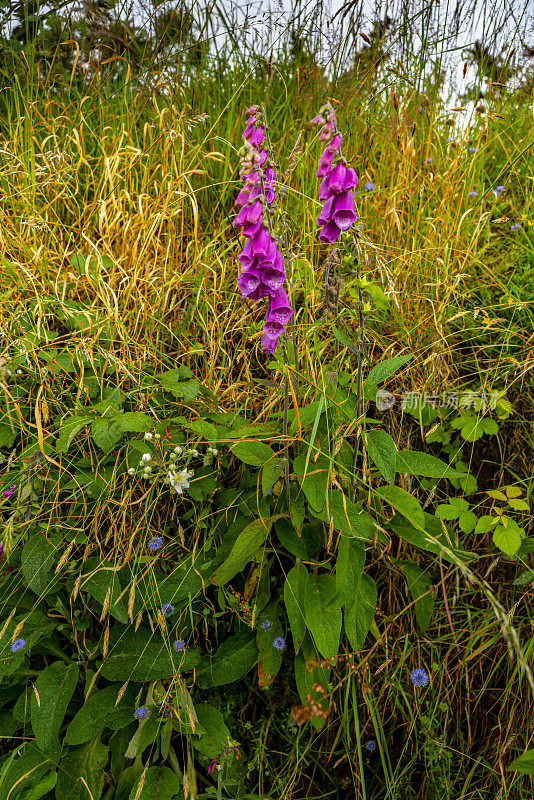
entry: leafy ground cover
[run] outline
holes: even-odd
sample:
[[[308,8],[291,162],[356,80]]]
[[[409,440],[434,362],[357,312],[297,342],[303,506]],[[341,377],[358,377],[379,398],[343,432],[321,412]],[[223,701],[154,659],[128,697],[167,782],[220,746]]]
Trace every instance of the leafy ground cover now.
[[[269,60],[261,41],[245,51],[226,19],[227,50],[207,34],[209,15],[160,16],[155,38],[113,27],[101,8],[97,31],[52,24],[3,40],[0,159],[0,511],[0,800],[187,798],[530,798],[534,771],[532,740],[532,457],[533,453],[532,308],[534,245],[532,230],[532,80],[529,63],[473,47],[460,86],[465,105],[450,104],[443,73],[449,55],[432,56],[444,30],[440,17],[423,17],[426,45],[409,51],[411,16],[367,27],[363,42],[347,37],[351,60],[324,62],[299,14]],[[239,296],[237,281],[242,240],[233,225],[246,108],[257,102],[264,111],[277,175],[272,223],[282,238],[293,312],[287,335],[271,355],[260,349],[265,310]],[[334,248],[318,240],[318,129],[310,123],[327,98],[337,110],[345,155],[360,177],[354,192],[359,223]]]

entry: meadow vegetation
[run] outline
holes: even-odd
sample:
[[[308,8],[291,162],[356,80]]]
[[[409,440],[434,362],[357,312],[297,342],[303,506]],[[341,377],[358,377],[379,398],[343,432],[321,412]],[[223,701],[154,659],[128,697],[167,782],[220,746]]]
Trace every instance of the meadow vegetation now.
[[[78,15],[72,4],[0,3],[10,25],[0,43],[0,800],[170,800],[174,798],[356,798],[360,800],[528,800],[534,789],[533,617],[534,293],[533,52],[528,43],[528,9],[478,3],[446,12],[443,3],[407,3],[370,14],[359,3],[348,3],[334,15],[321,4],[295,4],[288,19],[275,11],[253,19],[233,18],[230,5],[151,4],[149,25],[140,27],[114,2],[86,2]],[[242,297],[237,285],[243,241],[233,224],[247,107],[262,107],[276,179],[272,222],[282,244],[293,314],[274,354],[260,349],[265,308]],[[327,101],[336,109],[345,157],[360,178],[354,192],[358,222],[332,246],[318,240],[318,163],[323,148],[312,120]]]

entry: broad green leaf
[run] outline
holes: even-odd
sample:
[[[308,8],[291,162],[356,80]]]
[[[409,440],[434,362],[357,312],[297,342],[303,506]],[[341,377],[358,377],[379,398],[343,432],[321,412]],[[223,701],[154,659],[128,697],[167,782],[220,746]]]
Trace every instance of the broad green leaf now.
[[[511,508],[518,511],[530,511],[529,503],[522,499],[509,498],[508,502]]]
[[[2,635],[0,639],[0,683],[3,678],[14,674],[22,665],[31,652],[33,646],[42,639],[50,635],[56,626],[41,612],[35,611],[16,615],[0,624]],[[26,644],[23,649],[15,653],[10,652],[10,646],[14,636],[15,627],[17,630],[17,635],[25,639]],[[18,628],[22,622],[22,629]],[[4,592],[6,587],[4,583]]]
[[[336,581],[332,576],[324,574],[316,576],[308,574],[305,589],[305,606],[304,610],[307,627],[311,634],[318,650],[324,658],[334,657],[338,652],[342,621],[341,602],[336,590]]]
[[[32,783],[32,787],[25,790],[22,795],[16,795],[22,800],[38,800],[49,793],[56,786],[58,775],[56,771],[49,771],[36,783]],[[14,795],[11,795],[10,800],[14,800]]]
[[[165,766],[151,766],[143,772],[141,777],[134,785],[131,791],[129,800],[170,800],[177,795],[182,795],[183,790],[181,781],[177,773]],[[142,781],[142,790],[138,789]]]
[[[19,433],[18,427],[14,425],[14,431],[9,424],[0,424],[0,447],[4,447],[11,448],[13,445]]]
[[[113,420],[116,426],[123,432],[136,432],[143,433],[151,430],[155,425],[155,420],[148,415],[139,411],[134,412],[127,412],[118,414]]]
[[[182,427],[191,431],[209,442],[216,442],[218,437],[217,427],[214,425],[204,420],[197,420],[192,422],[186,422],[182,423]]]
[[[273,646],[274,640],[279,637],[283,637],[283,630],[278,615],[277,605],[270,605],[263,610],[258,619],[256,641],[258,649],[258,684],[261,690],[272,684],[281,667],[283,658],[282,652]],[[271,623],[270,629],[266,630],[262,628],[262,624],[267,621]]]
[[[458,521],[460,530],[464,533],[469,533],[473,531],[477,522],[477,517],[473,512],[469,511],[464,511],[459,517]]]
[[[239,460],[248,465],[259,467],[263,466],[269,459],[276,460],[274,451],[266,444],[257,440],[247,440],[235,444],[231,446],[230,450]]]
[[[182,366],[177,369],[170,370],[162,374],[158,378],[162,387],[173,394],[177,398],[182,399],[186,402],[192,401],[198,394],[200,389],[200,385],[197,381],[193,379],[193,373],[186,366]]]
[[[508,768],[509,770],[518,772],[527,775],[534,775],[534,748],[526,751],[516,759],[513,762]]]
[[[350,607],[354,599],[354,593],[362,576],[365,563],[365,546],[363,542],[349,537],[345,535],[342,535],[339,543],[336,566],[336,587],[341,603],[345,608]]]
[[[328,499],[328,508],[325,507],[322,511],[314,511],[314,515],[319,519],[329,524],[332,519],[335,530],[342,532],[350,537],[355,537],[365,539],[371,538],[374,534],[374,526],[370,518],[366,513],[362,513],[354,503],[342,492],[338,490],[333,490]]]
[[[208,757],[213,758],[222,752],[222,746],[230,736],[230,732],[224,721],[224,718],[221,712],[208,703],[196,703],[195,710],[200,724],[205,731],[199,739],[193,738],[192,743],[194,748]]]
[[[498,521],[498,518],[487,515],[485,515],[479,518],[475,526],[475,533],[486,533],[490,531],[494,525],[496,525]]]
[[[93,418],[91,417],[84,417],[72,416],[65,419],[61,424],[59,431],[59,435],[56,441],[56,451],[59,455],[65,453],[69,448],[72,441],[78,432],[79,432],[91,422]]]
[[[521,545],[522,536],[518,527],[509,525],[506,527],[500,524],[495,527],[493,535],[493,541],[497,548],[510,557],[515,555],[519,549]]]
[[[355,590],[353,603],[345,612],[344,622],[345,632],[352,648],[358,652],[363,647],[367,634],[373,623],[377,599],[377,591],[375,581],[365,573],[361,577],[358,585]]]
[[[427,453],[416,451],[398,451],[396,461],[396,471],[400,473],[404,473],[431,478],[438,478],[459,477],[460,473],[439,459]]]
[[[302,453],[294,460],[293,468],[296,475],[308,502],[315,511],[320,511],[325,505],[325,500],[329,482],[330,472],[330,461],[324,456],[320,455],[316,462],[311,457],[307,463],[307,458],[306,454]]]
[[[38,532],[29,538],[23,549],[21,559],[21,570],[27,585],[35,594],[40,595],[44,593],[50,584],[51,575],[59,547],[59,538],[55,536],[55,543],[47,538],[44,532]]]
[[[218,586],[223,586],[239,572],[243,570],[246,565],[254,556],[267,539],[273,522],[277,517],[255,520],[246,527],[236,540],[229,555],[210,578],[211,582]]]
[[[150,709],[148,718],[140,722],[125,751],[125,758],[130,759],[142,754],[146,749],[154,743],[158,735],[161,725],[156,709]]]
[[[121,684],[109,685],[101,690],[92,693],[71,721],[65,735],[65,743],[71,745],[83,744],[98,735],[105,727],[114,730],[118,730],[129,724],[132,720],[132,711],[136,689],[129,685],[119,703],[116,705]]]
[[[295,652],[298,653],[306,632],[305,610],[306,598],[306,587],[308,576],[307,568],[299,560],[297,563],[290,571],[287,575],[284,587],[284,602],[291,630]]]
[[[516,498],[521,497],[522,493],[522,490],[517,486],[505,486],[504,489],[507,497],[510,498]]]
[[[153,633],[148,629],[140,628],[136,631],[131,627],[115,624],[111,631],[109,650],[100,670],[101,676],[111,681],[125,681],[129,679],[135,682],[142,682],[173,678],[178,672],[191,669],[200,663],[199,655],[193,650],[187,649],[181,653],[176,652],[170,642],[164,640],[158,632]]]
[[[291,521],[298,535],[302,534],[302,528],[305,516],[304,494],[298,485],[291,483],[290,486],[290,496],[289,509]]]
[[[485,492],[487,493],[486,494],[493,499],[499,500],[500,501],[506,503],[508,500],[507,496],[502,491],[498,490],[489,490]]]
[[[31,697],[31,716],[33,732],[39,749],[56,763],[60,762],[61,746],[59,739],[59,732],[69,703],[76,687],[79,671],[78,665],[73,663],[68,665],[61,661],[56,661],[41,671],[35,682],[35,691]]]
[[[402,356],[394,357],[383,361],[376,365],[372,368],[363,385],[365,396],[369,399],[374,399],[376,392],[376,387],[381,383],[388,379],[392,375],[412,357],[412,354]]]
[[[394,441],[391,436],[381,429],[375,429],[367,432],[367,450],[370,457],[384,478],[389,484],[393,484],[395,480],[395,475],[397,452]]]
[[[446,548],[454,553],[457,558],[466,561],[477,557],[475,553],[459,550],[454,545],[452,537],[447,537],[439,520],[429,514],[424,513],[426,532],[412,526],[403,516],[396,514],[386,525],[404,540],[421,549],[438,555],[442,554],[444,560],[454,563],[454,559],[442,548]],[[432,540],[428,537],[427,532],[432,536]]]
[[[105,770],[108,760],[108,748],[103,745],[99,736],[89,742],[77,747],[69,748],[63,756],[60,763],[55,793],[56,800],[89,800],[88,790],[93,799],[101,798],[105,777]]]
[[[110,452],[120,440],[123,436],[123,432],[119,425],[116,424],[116,417],[106,418],[108,417],[102,417],[94,420],[92,424],[92,436],[95,443],[106,453]]]
[[[262,468],[261,483],[262,481],[262,492],[264,497],[269,493],[283,472],[284,470],[284,458],[275,458],[267,461]]]
[[[450,503],[444,503],[437,506],[435,514],[437,518],[443,519],[449,521],[457,520],[462,512],[462,508],[454,504]]]
[[[56,774],[49,771],[53,768],[53,764],[46,756],[41,753],[34,743],[30,743],[25,748],[23,755],[11,761],[5,770],[0,785],[0,800],[20,800],[21,792],[30,791],[36,785],[48,774]]]
[[[403,515],[416,527],[424,530],[425,526],[425,520],[423,511],[417,499],[399,487],[395,486],[387,486],[375,490],[375,493]]]
[[[100,560],[96,558],[89,558],[84,564],[79,586],[80,592],[88,592],[102,607],[107,598],[109,614],[125,625],[128,621],[128,616],[125,598],[118,599],[121,594],[122,589],[116,569],[110,562]]]
[[[226,639],[213,656],[208,657],[205,664],[196,671],[197,680],[200,679],[200,684],[204,689],[213,686],[220,686],[232,683],[241,679],[257,664],[258,654],[254,631],[244,631]]]
[[[432,591],[432,583],[429,579],[426,574],[419,566],[412,564],[405,563],[401,565],[401,569],[406,577],[409,590],[413,600],[415,601],[415,610],[417,622],[423,634],[426,632],[430,624],[434,607],[435,601]]]

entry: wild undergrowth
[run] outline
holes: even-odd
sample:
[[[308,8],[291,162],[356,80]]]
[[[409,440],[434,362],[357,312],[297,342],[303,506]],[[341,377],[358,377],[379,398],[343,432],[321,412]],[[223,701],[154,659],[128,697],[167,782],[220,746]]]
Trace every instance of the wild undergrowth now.
[[[94,31],[57,28],[55,48],[35,35],[4,41],[0,101],[0,542],[0,800],[187,798],[529,798],[533,790],[532,528],[534,245],[532,222],[532,81],[505,50],[491,57],[489,22],[484,46],[467,48],[466,67],[452,86],[445,74],[454,37],[431,2],[416,14],[368,25],[362,42],[344,29],[345,43],[325,60],[307,6],[297,5],[287,37],[267,46],[260,35],[246,46],[220,8],[225,45],[213,33],[210,9],[158,23],[156,42],[118,29],[101,20],[100,54],[95,57]],[[246,108],[257,102],[265,110],[277,177],[274,223],[283,238],[293,318],[274,355],[261,352],[264,312],[236,290],[242,240],[233,225]],[[357,173],[356,226],[333,248],[317,239],[318,130],[309,123],[329,99],[345,134],[343,153]],[[180,50],[167,53],[167,29],[179,38]],[[496,42],[503,31],[492,17]]]

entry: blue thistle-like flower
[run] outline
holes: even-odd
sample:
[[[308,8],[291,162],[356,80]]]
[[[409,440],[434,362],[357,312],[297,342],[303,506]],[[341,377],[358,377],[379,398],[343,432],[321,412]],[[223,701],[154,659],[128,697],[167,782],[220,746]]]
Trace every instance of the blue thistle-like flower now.
[[[169,603],[167,603],[162,606],[161,610],[161,614],[165,616],[172,614],[175,610],[173,605]]]
[[[141,721],[147,719],[149,712],[147,706],[141,706],[143,707],[138,707],[135,711],[135,717],[139,720]]]
[[[22,638],[18,638],[12,643],[11,647],[11,651],[14,653],[18,652],[23,649],[26,644],[26,640]]]
[[[261,627],[262,629],[267,631],[271,629],[272,628],[272,624],[271,621],[267,620],[265,620],[261,625]]]
[[[411,672],[410,677],[411,682],[414,686],[418,688],[422,688],[427,686],[429,682],[429,675],[425,670],[420,668],[416,668]]]
[[[432,157],[428,157],[425,161],[425,163],[432,163],[433,159]]]
[[[368,182],[364,184],[364,189],[366,192],[370,192],[375,191],[375,186],[372,182]]]
[[[282,637],[277,637],[273,642],[273,647],[278,650],[281,651],[285,649],[286,647],[286,642],[284,638]]]
[[[377,749],[377,741],[375,740],[370,740],[366,743],[365,747],[368,752],[375,752]]]
[[[477,192],[473,190],[474,191],[470,191],[468,195],[469,198],[473,198],[478,196],[478,194]]]
[[[161,536],[153,536],[148,542],[148,547],[150,551],[154,553],[158,551],[162,548],[163,544],[163,540]]]
[[[182,640],[177,640],[174,644],[173,646],[176,652],[182,652],[184,651],[186,646],[184,641]]]
[[[521,229],[521,225],[517,222],[512,224],[510,230],[513,232],[517,231]]]

